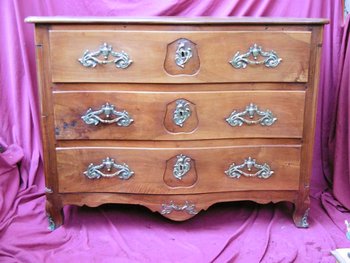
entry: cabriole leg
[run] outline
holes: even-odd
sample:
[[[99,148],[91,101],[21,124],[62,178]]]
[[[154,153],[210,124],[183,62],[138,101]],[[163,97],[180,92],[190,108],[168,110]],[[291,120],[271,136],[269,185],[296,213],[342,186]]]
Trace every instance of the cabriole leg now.
[[[308,228],[309,224],[308,223],[308,219],[309,209],[310,211],[309,205],[307,201],[306,201],[300,205],[297,203],[295,204],[295,208],[293,216],[293,219],[296,226],[300,228]]]
[[[46,192],[47,199],[46,204],[46,211],[48,218],[49,225],[49,229],[52,231],[54,230],[63,224],[63,209],[62,204],[58,196],[55,196],[54,194]]]

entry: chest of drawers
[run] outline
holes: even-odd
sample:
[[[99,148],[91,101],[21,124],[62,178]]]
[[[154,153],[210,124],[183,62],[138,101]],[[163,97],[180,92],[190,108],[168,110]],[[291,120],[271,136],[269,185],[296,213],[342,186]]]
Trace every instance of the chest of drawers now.
[[[67,18],[31,17],[26,21],[35,23],[35,31],[38,75],[41,98],[41,117],[47,203],[47,209],[53,228],[63,224],[62,207],[67,204],[96,206],[106,203],[122,203],[143,205],[173,220],[187,220],[214,203],[240,200],[250,200],[260,203],[291,201],[295,206],[293,218],[297,227],[307,227],[309,181],[311,173],[319,67],[324,19],[267,19],[161,18],[139,19],[107,18]]]

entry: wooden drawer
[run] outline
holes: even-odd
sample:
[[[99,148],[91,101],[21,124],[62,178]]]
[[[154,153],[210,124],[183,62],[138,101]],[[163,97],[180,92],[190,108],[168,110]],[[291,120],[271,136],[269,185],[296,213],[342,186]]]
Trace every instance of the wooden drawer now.
[[[176,31],[128,31],[106,30],[51,30],[49,34],[50,48],[50,57],[53,82],[119,82],[142,83],[159,83],[244,82],[307,82],[308,78],[311,32],[307,31]],[[125,69],[116,68],[115,64],[98,65],[94,68],[87,68],[77,60],[83,57],[84,51],[97,52],[103,43],[110,44],[115,52],[124,51],[129,57],[127,61],[132,60],[131,64]],[[263,64],[257,65],[249,65],[245,68],[236,69],[229,62],[235,57],[247,53],[254,44],[261,46],[263,52],[270,52],[268,56],[257,55],[257,61],[264,61],[270,56],[272,51],[276,52],[278,58],[283,59],[276,68],[267,67]],[[175,55],[180,41],[185,41],[185,48],[191,48],[192,56],[182,67],[175,64]],[[251,54],[248,58],[243,56],[242,60],[255,60]],[[108,59],[116,59],[110,55]]]
[[[54,97],[54,103],[56,138],[60,140],[85,139],[119,139],[142,140],[184,140],[230,138],[302,138],[305,96],[305,91],[240,91],[184,92],[117,92],[73,91],[71,92],[55,92]],[[107,124],[101,123],[94,125],[98,119],[115,120],[119,118],[117,113],[121,114],[125,110],[128,114],[121,118],[129,121],[126,126],[119,126],[115,123]],[[106,114],[107,103],[115,105],[115,115],[111,114],[107,119]],[[246,111],[247,106],[251,107],[251,102],[258,107],[258,111],[252,110],[252,119]],[[190,113],[189,118],[181,118],[182,114]],[[244,122],[256,121],[256,124],[248,124]],[[93,113],[86,113],[91,106]],[[266,123],[262,120],[272,121],[270,125]],[[82,116],[90,117],[83,120]],[[117,124],[122,125],[121,120]],[[237,112],[232,115],[233,110]],[[99,109],[101,113],[96,113]],[[173,120],[177,118],[177,123]]]
[[[59,193],[84,192],[109,192],[155,194],[188,194],[218,192],[253,190],[297,190],[299,186],[300,158],[300,146],[296,145],[287,146],[236,146],[189,148],[160,148],[96,147],[57,148],[57,164]],[[114,159],[114,163],[119,166],[113,168],[109,171],[102,164],[107,157]],[[115,174],[121,170],[125,172],[118,174],[123,175],[128,179],[121,179],[117,176],[105,178],[102,174]],[[250,158],[256,160],[250,172],[244,164]],[[247,177],[243,174],[258,174],[265,170],[265,179],[254,176]],[[231,175],[235,173],[242,176],[232,178],[227,175],[231,165]],[[86,175],[93,176],[102,175],[100,178],[89,179]],[[175,168],[175,164],[182,165],[183,170]],[[175,169],[178,179],[173,175]],[[97,172],[93,169],[100,165]],[[189,163],[189,169],[184,169]],[[88,168],[91,163],[90,172]]]

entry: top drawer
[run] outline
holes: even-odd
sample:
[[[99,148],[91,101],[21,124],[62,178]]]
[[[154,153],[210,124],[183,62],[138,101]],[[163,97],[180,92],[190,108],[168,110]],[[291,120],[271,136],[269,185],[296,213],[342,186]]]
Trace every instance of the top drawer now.
[[[50,30],[50,54],[53,82],[90,82],[173,83],[201,83],[214,82],[218,83],[231,82],[308,82],[308,67],[310,51],[311,32],[305,31],[128,31],[106,30]],[[120,69],[116,66],[126,67]]]

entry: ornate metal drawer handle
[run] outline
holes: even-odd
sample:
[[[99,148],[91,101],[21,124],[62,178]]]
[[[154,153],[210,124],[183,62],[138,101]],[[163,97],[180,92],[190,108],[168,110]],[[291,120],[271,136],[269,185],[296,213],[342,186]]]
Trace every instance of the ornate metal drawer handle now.
[[[195,205],[187,201],[185,201],[184,205],[177,205],[172,201],[168,204],[162,204],[162,208],[161,213],[163,215],[169,214],[173,211],[184,211],[191,215],[195,215],[199,213],[198,212],[196,209]]]
[[[249,125],[254,124],[259,124],[263,126],[271,126],[277,119],[270,110],[263,111],[259,110],[257,105],[250,103],[246,108],[245,110],[241,112],[233,111],[230,116],[226,118],[226,122],[230,124],[232,126],[242,126],[244,122],[245,123]],[[256,120],[251,120],[253,119],[255,114],[259,116],[260,118]],[[249,119],[248,120],[243,117],[247,115],[248,115]]]
[[[186,100],[180,99],[176,101],[176,107],[173,113],[173,122],[177,125],[181,127],[183,126],[185,122],[191,115],[191,110],[189,106],[190,104]]]
[[[229,63],[235,68],[238,69],[245,68],[249,64],[257,65],[262,64],[269,68],[274,68],[278,66],[282,60],[283,59],[279,57],[276,52],[272,50],[272,51],[267,52],[262,50],[262,47],[257,45],[258,44],[255,44],[251,47],[250,47],[248,52],[244,54],[240,54],[239,50],[238,52],[237,52]],[[259,55],[265,58],[264,60],[260,61],[257,60]],[[248,56],[252,55],[254,60],[250,60]]]
[[[126,163],[121,164],[115,163],[114,160],[109,157],[107,157],[107,158],[103,160],[101,164],[95,165],[92,163],[88,166],[87,170],[83,173],[90,179],[98,179],[102,177],[116,177],[116,176],[121,179],[126,180],[130,178],[134,173],[129,167]],[[109,172],[113,169],[114,169],[118,170],[113,173],[108,173],[106,174],[101,171],[101,169],[105,169]]]
[[[265,163],[263,165],[259,164],[257,164],[255,159],[253,159],[250,157],[247,158],[249,159],[245,159],[243,164],[237,165],[236,166],[233,162],[227,171],[225,171],[225,174],[232,178],[240,178],[241,175],[248,177],[256,177],[264,179],[270,178],[269,177],[275,172],[271,170],[269,165]],[[254,173],[250,173],[252,170],[252,168],[259,169]],[[248,173],[243,171],[244,167],[248,170]]]
[[[90,67],[94,68],[98,64],[103,64],[114,63],[117,68],[125,69],[128,68],[133,61],[129,58],[129,55],[125,52],[124,51],[118,52],[113,51],[113,50],[112,46],[107,44],[108,43],[102,43],[104,44],[100,46],[98,51],[92,51],[86,50],[83,55],[78,61],[85,67]],[[102,56],[102,60],[99,59],[100,56]],[[112,58],[111,60],[109,57],[110,55]]]
[[[130,117],[128,112],[124,110],[125,111],[119,111],[115,110],[115,106],[108,103],[104,104],[106,105],[102,105],[101,109],[94,111],[90,108],[89,108],[85,114],[81,117],[84,122],[89,125],[97,125],[100,123],[110,124],[115,123],[119,126],[128,127],[133,121],[134,120]],[[116,118],[112,119],[103,119],[99,116],[97,115],[100,115],[103,114],[108,118],[112,115],[116,116]]]
[[[186,47],[186,41],[182,40],[180,40],[175,54],[175,62],[179,67],[184,68],[184,66],[192,56],[192,50],[190,47]]]
[[[173,176],[178,179],[181,180],[183,176],[185,176],[187,172],[189,172],[191,168],[191,158],[187,156],[181,154],[177,156],[177,160],[174,166],[173,171]]]

